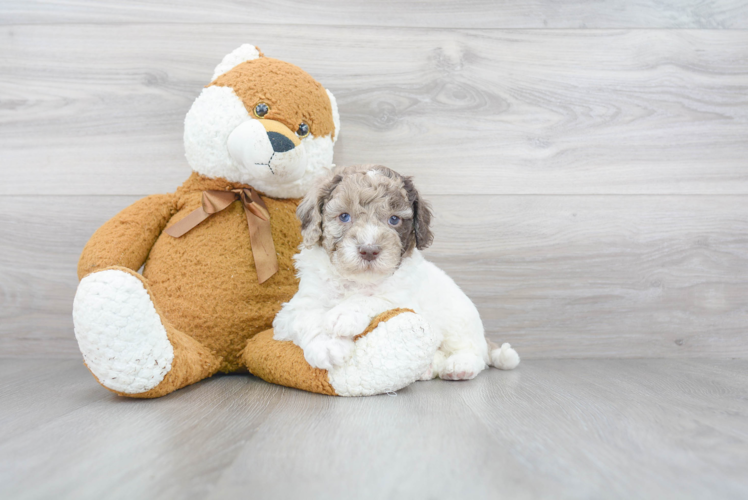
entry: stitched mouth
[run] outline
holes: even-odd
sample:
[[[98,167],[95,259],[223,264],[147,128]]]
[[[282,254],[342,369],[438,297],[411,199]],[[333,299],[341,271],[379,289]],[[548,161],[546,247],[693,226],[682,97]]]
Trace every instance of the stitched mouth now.
[[[273,170],[270,164],[275,154],[275,152],[274,151],[267,163],[258,163],[256,162],[253,164],[263,166],[267,166],[271,172],[271,174],[275,175]]]

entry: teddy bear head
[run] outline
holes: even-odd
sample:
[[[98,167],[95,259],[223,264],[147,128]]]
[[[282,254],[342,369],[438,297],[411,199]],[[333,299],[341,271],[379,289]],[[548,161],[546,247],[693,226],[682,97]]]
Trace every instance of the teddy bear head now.
[[[306,193],[319,173],[332,167],[334,143],[337,139],[340,127],[337,106],[334,96],[307,73],[294,65],[275,59],[266,57],[253,45],[242,45],[224,58],[214,71],[213,80],[194,102],[185,119],[184,143],[187,160],[193,170],[203,175],[251,185],[269,196],[280,198],[299,198]]]

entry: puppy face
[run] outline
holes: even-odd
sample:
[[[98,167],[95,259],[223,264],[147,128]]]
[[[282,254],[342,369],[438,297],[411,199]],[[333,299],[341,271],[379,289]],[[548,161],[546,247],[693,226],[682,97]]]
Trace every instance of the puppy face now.
[[[296,212],[301,221],[305,247],[320,245],[326,250],[333,264],[342,276],[358,281],[371,281],[390,276],[414,248],[423,249],[430,245],[433,237],[429,229],[431,214],[429,205],[421,200],[410,178],[401,175],[386,167],[375,165],[366,165],[338,169],[319,183],[304,199]]]

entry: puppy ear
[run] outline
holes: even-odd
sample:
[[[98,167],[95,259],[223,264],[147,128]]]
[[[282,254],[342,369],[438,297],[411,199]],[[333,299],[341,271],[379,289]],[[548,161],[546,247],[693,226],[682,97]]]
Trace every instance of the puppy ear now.
[[[314,247],[320,242],[322,234],[323,211],[326,204],[335,188],[342,180],[342,175],[332,175],[321,179],[307,194],[299,205],[296,212],[297,216],[301,222],[303,245],[308,248]]]
[[[409,202],[413,211],[413,229],[416,241],[416,248],[420,250],[427,248],[433,241],[433,234],[430,230],[430,226],[432,215],[430,204],[421,198],[410,177],[404,177],[404,187],[407,193]]]

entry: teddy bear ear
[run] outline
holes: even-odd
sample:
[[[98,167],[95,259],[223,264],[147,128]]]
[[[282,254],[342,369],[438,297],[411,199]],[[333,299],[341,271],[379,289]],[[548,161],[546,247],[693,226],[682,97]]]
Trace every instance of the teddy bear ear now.
[[[333,137],[333,142],[337,141],[340,131],[340,120],[337,103],[335,98],[333,94],[329,90],[325,89],[331,104],[333,117],[333,122],[335,129]]]
[[[214,80],[219,76],[229,71],[236,66],[244,62],[260,58],[264,56],[258,47],[250,44],[244,44],[225,56],[219,65],[215,68],[212,80]]]

